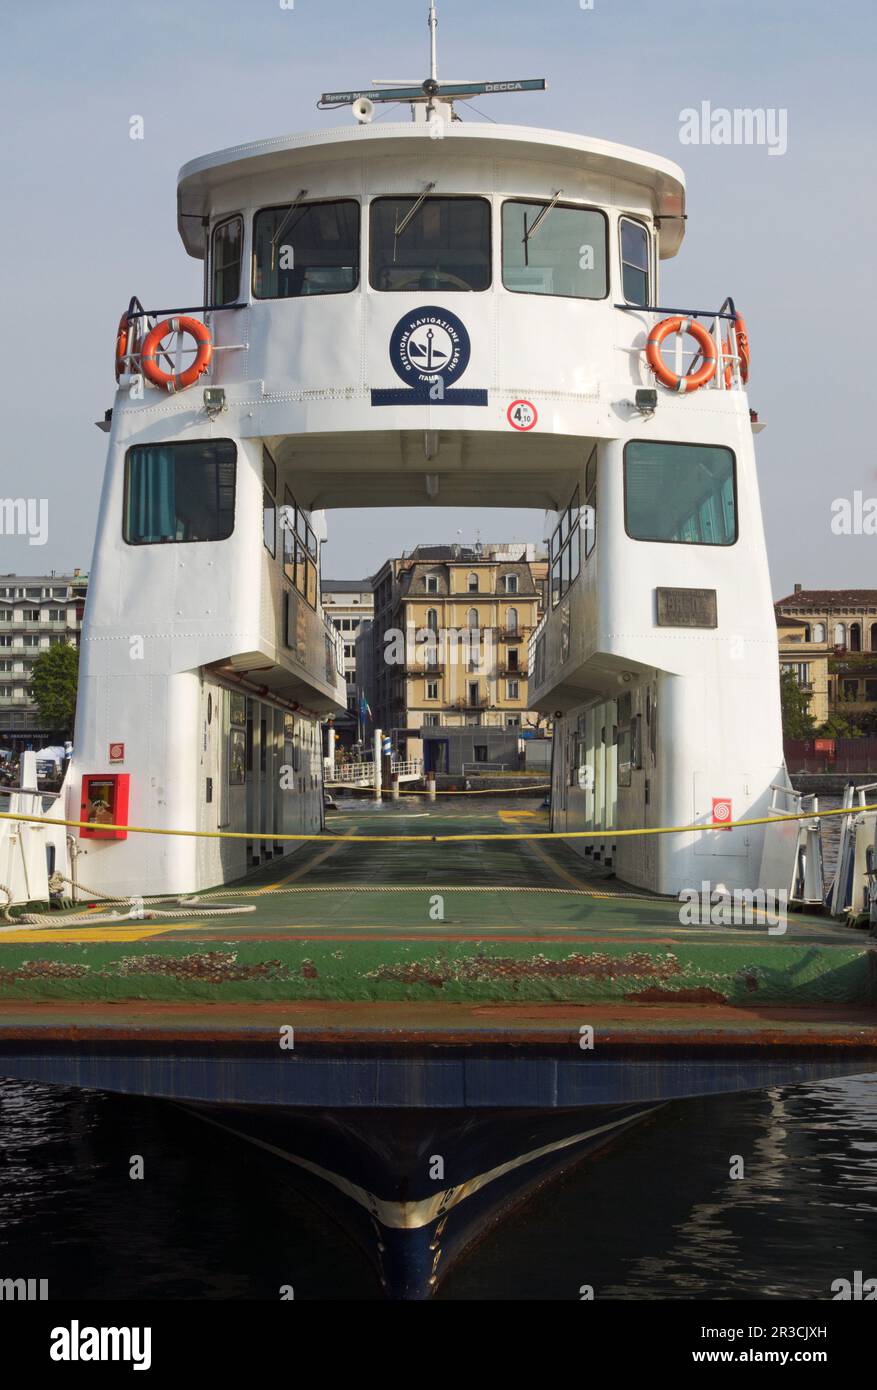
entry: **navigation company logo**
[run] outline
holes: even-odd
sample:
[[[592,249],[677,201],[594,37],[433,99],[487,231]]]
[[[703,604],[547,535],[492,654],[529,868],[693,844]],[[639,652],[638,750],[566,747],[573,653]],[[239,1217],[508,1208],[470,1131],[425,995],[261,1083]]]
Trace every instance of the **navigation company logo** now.
[[[438,376],[447,385],[466,370],[471,354],[471,346],[468,332],[460,319],[445,310],[427,308],[401,319],[394,330],[390,345],[390,356],[394,369],[403,381],[432,385]]]
[[[80,1327],[79,1320],[73,1319],[68,1327],[58,1326],[51,1330],[50,1358],[55,1361],[125,1361],[133,1363],[133,1371],[149,1370],[151,1366],[151,1327]]]
[[[44,1278],[39,1279],[31,1278],[8,1278],[0,1277],[0,1301],[44,1301],[48,1299],[48,1280]]]
[[[438,306],[424,306],[403,316],[394,327],[389,344],[389,355],[394,371],[405,385],[403,390],[371,390],[372,405],[441,405],[446,404],[487,405],[487,391],[463,390],[453,387],[468,368],[471,355],[471,340],[465,325],[455,314]]]

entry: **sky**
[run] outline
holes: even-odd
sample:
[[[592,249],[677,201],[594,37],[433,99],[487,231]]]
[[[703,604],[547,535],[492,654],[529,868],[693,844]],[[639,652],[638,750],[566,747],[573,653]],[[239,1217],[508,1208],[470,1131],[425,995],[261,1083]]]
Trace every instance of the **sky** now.
[[[546,94],[483,97],[476,105],[494,119],[581,133],[645,148],[681,163],[688,180],[688,227],[681,254],[663,265],[662,302],[716,308],[730,293],[747,320],[752,350],[750,402],[768,426],[756,441],[774,594],[781,597],[794,587],[877,587],[877,534],[835,534],[838,503],[877,498],[877,460],[863,398],[874,369],[874,100],[877,9],[872,0],[734,0],[473,0],[439,0],[439,67],[449,77],[548,77]],[[178,166],[199,154],[252,139],[349,123],[349,113],[315,110],[321,90],[368,86],[373,77],[408,78],[428,70],[427,0],[149,0],[4,0],[0,16],[3,325],[0,372],[5,429],[0,451],[0,497],[47,499],[47,543],[0,534],[0,572],[41,573],[89,567],[107,438],[93,426],[113,400],[112,354],[118,317],[134,292],[147,305],[200,303],[200,263],[186,256],[176,230],[175,189]],[[543,514],[530,511],[424,509],[331,513],[322,571],[331,578],[360,577],[419,541],[543,539]],[[764,146],[683,145],[679,113],[704,101],[721,108],[757,108],[786,113],[788,149],[775,156]],[[144,140],[129,139],[129,118],[143,116]]]

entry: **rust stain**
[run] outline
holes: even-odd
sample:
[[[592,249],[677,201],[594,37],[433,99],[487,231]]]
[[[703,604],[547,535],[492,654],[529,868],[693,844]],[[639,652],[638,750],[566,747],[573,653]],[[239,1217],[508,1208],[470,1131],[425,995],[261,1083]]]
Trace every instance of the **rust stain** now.
[[[162,956],[157,954],[122,958],[114,972],[127,977],[139,975],[161,975],[183,980],[201,981],[220,984],[235,981],[284,978],[287,969],[280,960],[268,960],[249,965],[238,964],[235,952],[212,951],[175,958]]]
[[[728,1004],[728,997],[708,987],[685,988],[678,990],[664,989],[659,986],[654,986],[641,991],[626,993],[624,997],[625,1001],[637,1003],[659,1003],[664,1001],[689,1004]]]
[[[10,984],[21,981],[47,979],[68,979],[77,978],[89,973],[89,966],[71,963],[65,964],[50,960],[24,961],[18,970],[0,970],[0,984]]]
[[[491,957],[480,953],[470,958],[384,965],[367,973],[367,978],[383,982],[389,981],[406,984],[424,983],[440,989],[445,983],[481,983],[499,980],[515,983],[520,980],[557,979],[571,978],[601,980],[632,976],[665,980],[681,974],[681,967],[677,958],[669,952],[664,958],[656,959],[645,953],[635,952],[622,957],[617,957],[598,952],[586,955],[576,952],[562,960],[552,960],[539,954],[525,959]]]

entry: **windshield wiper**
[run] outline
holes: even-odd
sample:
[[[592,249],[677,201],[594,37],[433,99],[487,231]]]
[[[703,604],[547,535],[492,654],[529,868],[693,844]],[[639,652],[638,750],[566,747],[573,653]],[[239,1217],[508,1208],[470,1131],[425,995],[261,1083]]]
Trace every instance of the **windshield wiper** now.
[[[406,214],[401,223],[397,223],[394,228],[394,240],[398,239],[406,229],[421,207],[429,194],[436,186],[435,182],[431,182],[426,187],[407,214]]]
[[[525,265],[529,265],[528,254],[528,248],[529,240],[534,236],[545,219],[554,208],[563,193],[563,189],[558,189],[551,202],[543,208],[532,225],[528,230],[526,213],[524,213],[524,234],[522,241],[524,248],[524,259]]]
[[[277,245],[281,236],[287,227],[294,212],[300,207],[303,200],[307,195],[308,189],[302,188],[297,195],[280,224],[273,237],[271,243],[271,270],[275,270],[275,258]]]

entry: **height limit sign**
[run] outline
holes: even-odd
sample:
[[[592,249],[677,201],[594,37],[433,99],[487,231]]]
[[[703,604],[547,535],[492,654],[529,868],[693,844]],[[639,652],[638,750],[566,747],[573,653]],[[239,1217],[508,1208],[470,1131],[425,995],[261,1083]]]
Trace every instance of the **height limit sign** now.
[[[538,419],[538,413],[533,403],[527,400],[520,399],[512,402],[507,411],[507,418],[510,425],[518,431],[528,431],[534,428]]]

